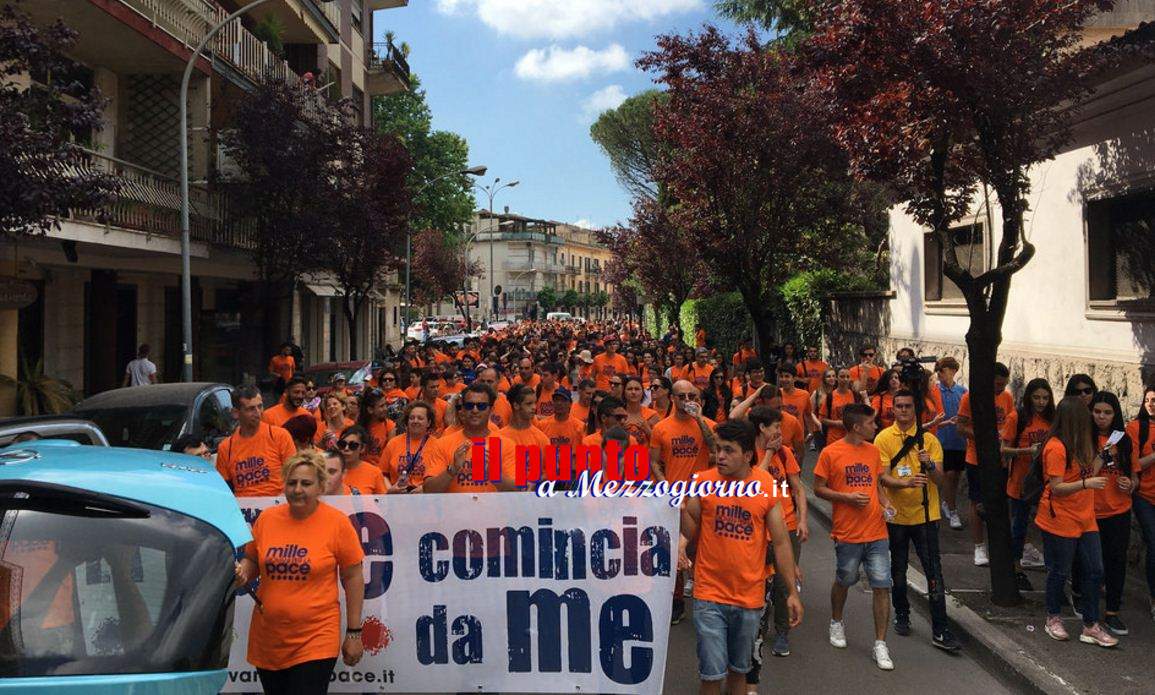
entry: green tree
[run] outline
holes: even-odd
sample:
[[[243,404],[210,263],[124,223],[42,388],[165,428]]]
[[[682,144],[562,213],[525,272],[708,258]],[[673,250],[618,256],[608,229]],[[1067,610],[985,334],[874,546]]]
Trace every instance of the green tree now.
[[[722,16],[737,22],[756,25],[766,30],[788,37],[794,34],[805,33],[811,28],[812,24],[809,18],[808,8],[809,0],[715,0],[714,7]]]
[[[574,309],[578,307],[580,303],[580,297],[578,292],[573,289],[568,289],[562,296],[559,301],[560,306],[567,309]]]
[[[538,291],[537,296],[537,301],[543,310],[548,312],[558,305],[560,299],[556,291],[553,287],[547,286]]]
[[[660,104],[666,100],[665,94],[657,90],[649,90],[628,98],[616,108],[604,111],[590,129],[591,138],[599,145],[608,158],[620,184],[634,196],[656,200],[660,194],[654,169],[659,162],[659,148],[652,132],[655,103]]]
[[[399,136],[413,159],[413,170],[408,181],[410,190],[417,192],[414,199],[415,209],[412,224],[414,229],[436,229],[457,235],[462,225],[471,221],[475,203],[468,176],[444,175],[453,172],[459,172],[469,166],[469,150],[467,141],[457,133],[432,130],[432,115],[418,77],[414,74],[411,78],[411,91],[375,98],[373,102],[373,122],[379,130]]]

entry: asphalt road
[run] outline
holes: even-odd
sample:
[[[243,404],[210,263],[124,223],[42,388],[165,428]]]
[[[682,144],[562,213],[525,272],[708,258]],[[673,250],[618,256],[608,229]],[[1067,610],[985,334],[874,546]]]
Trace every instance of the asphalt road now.
[[[948,654],[930,645],[930,621],[916,609],[912,613],[913,635],[903,638],[889,631],[887,643],[896,667],[892,672],[880,671],[871,659],[873,633],[870,596],[862,583],[851,589],[844,615],[848,648],[836,649],[828,643],[828,630],[830,615],[829,591],[834,574],[834,550],[826,528],[811,520],[812,535],[802,550],[804,616],[802,625],[791,633],[791,655],[784,658],[771,657],[768,644],[759,692],[885,694],[924,692],[945,695],[953,693],[990,695],[1018,692],[989,672],[968,652],[976,647],[969,645],[957,654]],[[689,606],[685,620],[671,629],[664,692],[668,694],[698,693],[696,643]]]

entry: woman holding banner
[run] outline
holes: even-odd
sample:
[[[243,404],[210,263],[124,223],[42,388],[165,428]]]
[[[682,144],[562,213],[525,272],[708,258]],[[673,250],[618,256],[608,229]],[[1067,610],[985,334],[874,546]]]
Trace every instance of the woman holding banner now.
[[[248,638],[248,661],[257,668],[263,691],[268,695],[292,694],[326,694],[338,652],[349,667],[358,664],[363,652],[361,633],[364,582],[362,570],[363,551],[353,526],[343,513],[319,500],[328,479],[323,455],[314,450],[290,457],[283,466],[284,493],[287,503],[264,509],[251,528],[254,540],[245,546],[245,557],[236,564],[237,585],[247,585],[260,576]],[[341,617],[337,578],[345,590],[346,631],[341,638]]]

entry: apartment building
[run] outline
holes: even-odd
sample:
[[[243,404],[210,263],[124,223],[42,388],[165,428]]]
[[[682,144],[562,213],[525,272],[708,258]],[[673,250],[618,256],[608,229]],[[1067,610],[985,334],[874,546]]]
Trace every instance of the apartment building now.
[[[504,212],[491,214],[484,210],[477,212],[466,230],[470,258],[482,268],[482,276],[472,279],[471,288],[479,294],[478,316],[523,317],[540,310],[537,305],[537,293],[548,286],[560,294],[572,289],[580,295],[613,294],[614,289],[603,275],[603,270],[612,256],[611,252],[598,242],[592,230],[561,222],[527,217],[512,213],[506,208]],[[603,307],[576,307],[576,314],[589,318],[607,317],[611,311],[609,302]],[[444,304],[436,308],[436,313],[447,315],[455,313],[452,306]],[[491,291],[498,288],[502,291],[495,299]]]
[[[1155,41],[1155,1],[1119,2],[1115,11],[1095,18],[1087,32],[1086,45],[1111,40],[1141,49],[1104,77],[1093,95],[1074,106],[1073,139],[1056,157],[1033,168],[1026,233],[1038,252],[1012,280],[999,358],[1011,367],[1013,388],[1020,389],[1032,378],[1043,377],[1060,390],[1073,373],[1089,373],[1100,388],[1117,394],[1129,416],[1136,412],[1144,385],[1155,382],[1155,147],[1155,63],[1148,57]],[[963,379],[967,372],[965,336],[970,319],[959,289],[944,275],[938,239],[899,208],[890,210],[891,289],[878,295],[835,298],[826,325],[826,339],[834,363],[851,363],[860,344],[877,344],[880,353],[890,359],[899,347],[911,345],[925,355],[953,355],[964,363]],[[1001,210],[994,199],[986,206],[980,195],[973,201],[971,215],[954,229],[957,253],[976,275],[991,268],[1001,237]]]
[[[99,88],[108,101],[102,129],[80,139],[93,166],[124,180],[119,199],[105,211],[74,211],[49,237],[2,246],[0,259],[38,289],[37,301],[19,312],[19,354],[33,363],[42,357],[46,374],[67,380],[86,395],[117,386],[138,344],[149,342],[164,381],[179,380],[181,352],[179,193],[179,94],[181,75],[196,45],[226,16],[258,0],[37,0],[19,5],[37,24],[61,20],[81,33],[71,56],[83,67],[77,77]],[[195,379],[237,382],[246,375],[262,376],[269,355],[254,354],[255,274],[247,250],[252,244],[246,228],[230,214],[230,200],[215,185],[230,162],[219,146],[234,102],[264,76],[297,81],[310,72],[332,98],[352,97],[363,119],[370,117],[370,98],[409,89],[409,72],[404,55],[393,46],[373,43],[375,11],[405,6],[408,0],[268,0],[228,25],[211,41],[195,67],[189,93],[192,255]],[[312,362],[346,358],[351,347],[336,291],[324,282],[302,283],[272,307],[276,334],[296,339]],[[396,315],[400,296],[395,286],[386,288],[364,309],[355,346],[361,356],[399,331]],[[261,40],[262,23],[280,27],[280,56]]]

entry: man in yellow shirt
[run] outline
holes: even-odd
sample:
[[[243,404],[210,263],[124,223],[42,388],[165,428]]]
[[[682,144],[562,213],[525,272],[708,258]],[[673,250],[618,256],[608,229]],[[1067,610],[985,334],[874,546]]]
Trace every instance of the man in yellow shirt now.
[[[918,431],[915,409],[915,397],[911,391],[903,389],[895,394],[893,402],[896,423],[878,433],[874,443],[879,451],[882,470],[905,484],[901,487],[887,489],[886,493],[895,511],[894,517],[887,520],[892,578],[892,597],[895,613],[895,632],[903,636],[911,634],[906,576],[909,548],[913,544],[927,579],[932,619],[932,644],[947,651],[957,651],[961,646],[948,629],[945,602],[945,595],[938,541],[938,522],[940,518],[939,486],[944,480],[942,467],[943,451],[938,439],[930,433]]]

